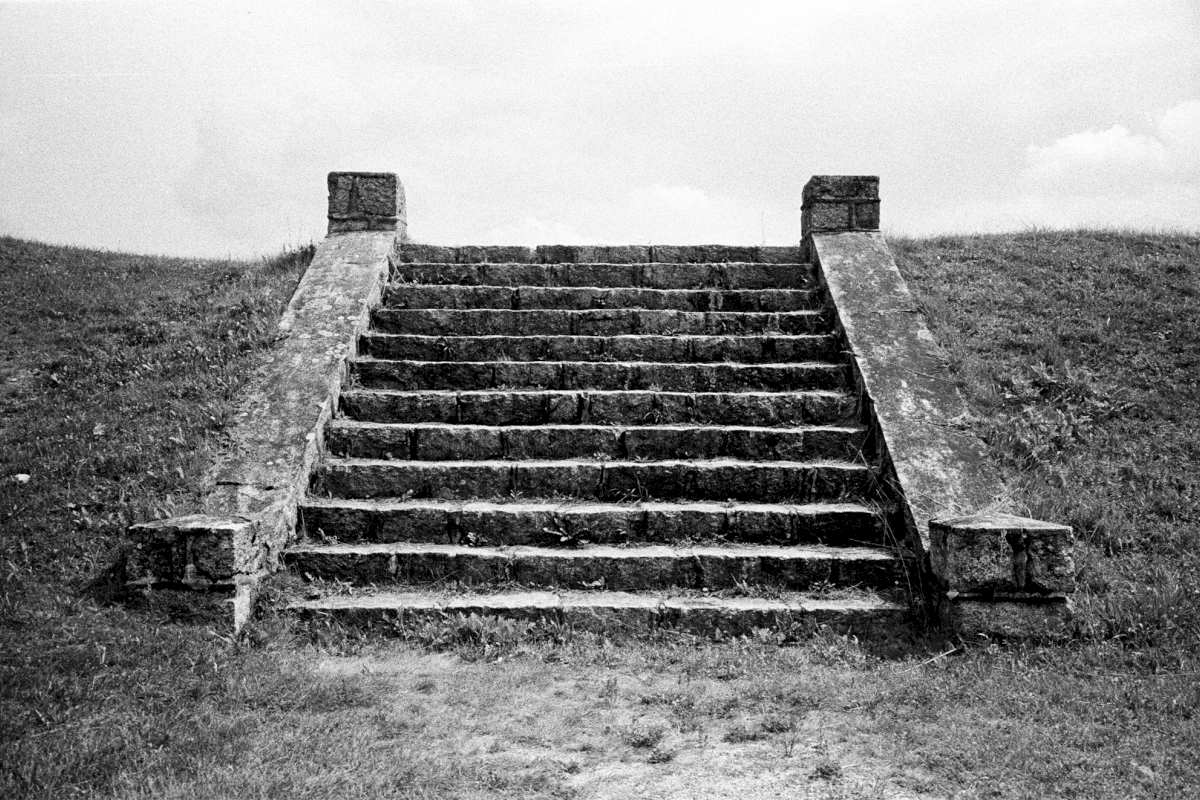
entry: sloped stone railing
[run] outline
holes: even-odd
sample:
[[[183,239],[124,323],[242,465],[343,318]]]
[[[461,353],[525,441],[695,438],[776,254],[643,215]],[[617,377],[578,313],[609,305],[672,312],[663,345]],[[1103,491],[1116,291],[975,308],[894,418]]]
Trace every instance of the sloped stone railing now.
[[[965,634],[1036,635],[1061,629],[1070,614],[1069,594],[1075,589],[1071,528],[1011,515],[1001,478],[980,441],[961,428],[968,411],[950,376],[936,344],[880,232],[877,176],[814,176],[803,189],[803,244],[836,308],[839,329],[852,356],[854,379],[874,446],[882,457],[885,488],[896,507],[891,526],[901,545],[915,555],[921,565],[920,576],[933,594],[931,608],[943,624]]]
[[[233,589],[235,626],[239,631],[249,617],[262,576],[278,567],[280,553],[295,533],[297,506],[306,491],[313,466],[323,449],[322,431],[337,407],[348,359],[354,357],[359,333],[366,327],[371,311],[379,304],[396,241],[407,240],[404,190],[394,173],[330,173],[329,178],[329,232],[298,285],[279,323],[279,340],[250,381],[230,433],[230,444],[211,471],[204,513],[132,525],[124,570],[131,586]]]

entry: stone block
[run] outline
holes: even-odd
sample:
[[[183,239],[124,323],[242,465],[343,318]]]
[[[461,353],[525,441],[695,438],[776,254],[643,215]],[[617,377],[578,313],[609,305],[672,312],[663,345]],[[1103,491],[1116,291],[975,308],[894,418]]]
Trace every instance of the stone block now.
[[[845,200],[852,199],[875,200],[879,199],[879,176],[840,176],[818,175],[811,178],[803,188],[803,206],[807,207],[811,202],[825,200]]]
[[[403,187],[394,173],[331,172],[327,179],[329,198],[328,214],[329,224],[329,233],[369,230],[396,230],[403,235],[406,230],[406,208]]]
[[[535,260],[539,263],[546,264],[577,263],[580,248],[567,245],[542,245],[535,248]]]
[[[530,248],[521,246],[465,246],[457,248],[457,263],[535,263],[535,251]]]
[[[766,263],[798,264],[804,261],[802,249],[797,246],[791,247],[765,246],[757,249],[755,261]]]
[[[935,577],[945,590],[970,593],[1029,592],[1045,594],[1074,591],[1073,533],[1069,527],[1000,513],[986,513],[962,517],[930,521],[930,563]]]
[[[457,248],[444,246],[413,244],[402,243],[397,245],[396,252],[397,260],[401,263],[456,263],[458,255]]]
[[[852,221],[852,227],[856,230],[878,230],[880,223],[880,204],[878,200],[871,202],[857,202],[853,204],[854,217]]]
[[[802,228],[805,234],[814,233],[851,230],[850,204],[846,203],[829,203],[819,202],[805,207],[802,212]]]
[[[757,262],[758,248],[715,245],[673,246],[659,245],[651,247],[650,260],[657,263],[712,263]]]
[[[938,614],[941,625],[967,640],[982,636],[1018,639],[1062,636],[1067,633],[1073,612],[1069,598],[1062,594],[1048,595],[1009,594],[984,597],[947,592],[939,598]]]
[[[132,525],[128,530],[130,545],[127,558],[126,571],[131,581],[148,586],[165,585],[188,585],[194,588],[206,588],[213,585],[232,585],[235,575],[255,572],[260,566],[258,548],[254,546],[254,527],[251,521],[242,517],[222,518],[200,515],[190,515]]]

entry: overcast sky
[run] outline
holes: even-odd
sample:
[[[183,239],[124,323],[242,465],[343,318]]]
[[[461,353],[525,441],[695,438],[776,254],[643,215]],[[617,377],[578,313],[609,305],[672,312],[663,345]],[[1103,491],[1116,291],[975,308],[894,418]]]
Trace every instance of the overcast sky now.
[[[1089,225],[1200,230],[1200,4],[1195,0],[796,2],[301,2],[274,3],[0,2],[0,233],[85,246],[197,256],[264,253],[324,235],[325,175],[330,170],[396,171],[407,189],[411,237],[429,243],[791,243],[799,237],[800,188],[812,174],[879,174],[885,231],[927,233]]]

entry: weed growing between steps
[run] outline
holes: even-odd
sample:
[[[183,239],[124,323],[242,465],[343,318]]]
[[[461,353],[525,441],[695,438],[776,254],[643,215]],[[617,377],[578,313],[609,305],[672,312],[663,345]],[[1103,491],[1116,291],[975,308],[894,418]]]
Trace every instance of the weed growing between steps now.
[[[251,649],[232,648],[224,609],[165,592],[136,607],[106,606],[80,594],[126,521],[193,510],[199,477],[241,382],[271,333],[298,266],[152,259],[44,246],[0,238],[0,308],[6,344],[0,415],[0,797],[575,797],[648,796],[937,797],[1188,797],[1200,783],[1194,614],[1196,513],[1195,361],[1197,239],[1138,235],[1034,234],[899,243],[898,257],[963,379],[980,430],[1008,462],[1022,500],[1046,519],[1071,522],[1089,545],[1079,638],[1057,646],[919,641],[889,652],[826,631],[793,646],[767,636],[714,644],[677,636],[618,642],[560,628],[542,637],[488,622],[433,624],[411,642],[385,646],[336,630],[315,644],[267,617]],[[1068,436],[1042,418],[1058,410],[1075,425]],[[1096,414],[1098,400],[1126,408],[1118,415]],[[1038,339],[1057,330],[1061,351]],[[1054,371],[1035,377],[1041,354]],[[1116,291],[1116,279],[1131,280],[1134,291]]]

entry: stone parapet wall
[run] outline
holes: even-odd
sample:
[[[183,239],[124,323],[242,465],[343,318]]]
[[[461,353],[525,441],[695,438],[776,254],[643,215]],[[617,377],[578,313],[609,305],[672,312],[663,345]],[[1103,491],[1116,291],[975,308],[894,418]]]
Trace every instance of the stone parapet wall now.
[[[306,492],[312,469],[323,450],[323,431],[336,409],[349,362],[355,355],[359,335],[366,330],[371,312],[380,302],[390,271],[394,243],[405,236],[403,189],[395,175],[372,173],[334,173],[329,176],[331,234],[319,244],[313,260],[298,285],[279,323],[278,341],[251,379],[229,432],[229,445],[212,469],[204,514],[132,525],[125,572],[135,586],[236,587],[235,620],[239,626],[247,619],[260,576],[277,568],[281,551],[295,534],[298,503]]]
[[[838,329],[852,357],[853,374],[869,434],[868,441],[883,465],[883,484],[898,508],[891,525],[899,543],[918,557],[931,611],[946,625],[965,635],[1030,636],[1061,631],[1070,612],[1069,595],[1074,589],[1073,539],[1069,527],[1013,516],[1002,479],[981,441],[962,426],[968,410],[944,365],[945,361],[878,229],[878,178],[871,176],[815,176],[804,189],[804,247],[836,309]]]

